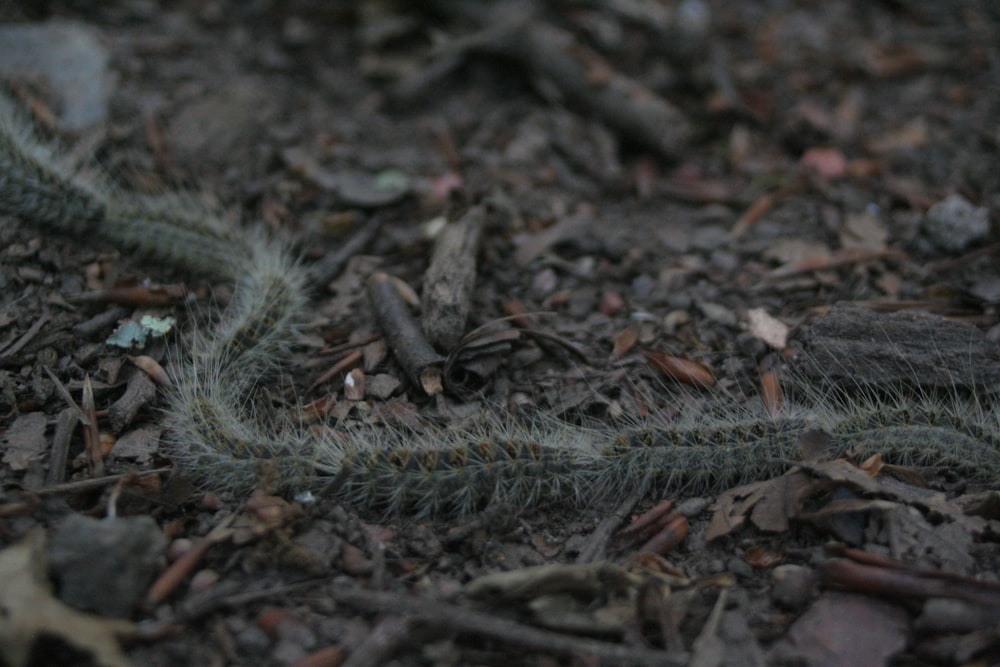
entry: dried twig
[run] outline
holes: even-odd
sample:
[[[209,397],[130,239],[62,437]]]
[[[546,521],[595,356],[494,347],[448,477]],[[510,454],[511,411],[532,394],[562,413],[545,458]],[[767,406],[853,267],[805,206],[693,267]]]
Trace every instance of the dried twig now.
[[[185,553],[168,567],[157,579],[149,589],[145,601],[146,607],[153,607],[171,594],[188,575],[200,562],[211,546],[229,538],[232,533],[232,526],[238,515],[234,514],[225,518],[208,533],[203,539],[196,543]]]
[[[337,586],[329,586],[328,593],[338,603],[369,612],[410,616],[418,618],[421,623],[451,631],[491,638],[512,647],[539,651],[556,655],[573,656],[590,655],[610,664],[629,665],[655,665],[661,667],[671,667],[686,664],[662,651],[634,647],[542,630],[504,618],[437,600],[426,600],[416,597]]]
[[[641,494],[636,493],[625,499],[615,510],[602,520],[598,527],[591,533],[576,559],[576,563],[591,563],[604,559],[609,544],[618,527],[626,518],[641,498]]]
[[[800,177],[795,177],[777,190],[763,194],[743,213],[729,232],[730,239],[736,240],[743,236],[760,218],[775,207],[780,202],[805,189],[807,181]]]
[[[188,295],[187,287],[182,284],[170,284],[149,286],[145,285],[130,287],[118,287],[89,291],[73,295],[67,299],[74,303],[112,303],[148,307],[158,307],[169,306],[183,301]]]
[[[52,495],[62,493],[72,493],[99,488],[117,483],[126,478],[134,476],[162,475],[172,471],[172,467],[165,467],[145,471],[129,472],[63,483],[39,489],[33,492],[37,495]]]
[[[529,12],[517,11],[512,3],[486,3],[463,0],[438,0],[432,4],[438,11],[473,23],[484,29],[492,29],[506,22],[507,30],[495,31],[491,39],[483,40],[476,48],[516,60],[529,72],[550,82],[565,96],[599,118],[626,138],[639,143],[670,159],[675,159],[689,140],[691,133],[690,125],[680,110],[640,83],[618,72],[602,56],[578,42],[571,33],[544,22]]]
[[[79,421],[79,409],[75,406],[64,408],[57,417],[55,433],[53,437],[46,478],[47,487],[61,483],[64,479],[71,437]]]
[[[401,296],[392,277],[384,273],[376,273],[368,280],[369,294],[376,319],[397,361],[411,380],[429,395],[437,394],[443,392],[442,373],[444,358],[434,350],[424,336]]]
[[[863,248],[845,248],[828,255],[809,257],[781,266],[764,277],[769,280],[781,279],[816,271],[821,271],[886,259],[901,261],[907,260],[908,256],[902,251],[892,248],[869,249]]]
[[[108,408],[108,419],[113,433],[121,433],[133,421],[139,410],[148,405],[156,399],[156,386],[148,374],[137,368],[133,368],[128,378],[125,392]]]
[[[48,313],[43,313],[19,339],[4,349],[0,351],[0,358],[10,358],[14,356],[38,334],[49,319]]]
[[[108,309],[81,323],[74,325],[72,329],[73,333],[82,338],[88,338],[100,331],[102,331],[129,315],[130,310],[123,306],[115,306]]]
[[[411,623],[406,617],[393,615],[382,619],[375,627],[363,643],[356,648],[350,655],[347,661],[343,663],[343,667],[365,667],[369,665],[386,664],[399,646],[407,641],[411,633]]]
[[[102,477],[104,473],[104,454],[102,450],[100,435],[98,428],[95,402],[92,383],[89,374],[84,376],[84,381],[80,407],[86,417],[83,433],[89,471],[92,477]]]
[[[362,251],[375,237],[382,228],[383,218],[376,215],[363,224],[361,228],[349,239],[338,246],[336,250],[328,254],[308,268],[312,283],[317,286],[324,286],[333,281],[340,273],[348,260]]]
[[[354,349],[343,356],[331,367],[320,375],[310,386],[309,391],[312,392],[315,388],[328,382],[334,378],[347,372],[362,360],[363,352],[359,349]]]
[[[900,598],[914,598],[921,599],[941,597],[954,598],[996,609],[1000,602],[1000,585],[938,571],[916,568],[909,564],[858,550],[844,550],[845,558],[832,558],[824,563],[821,570],[824,582],[829,585],[865,593]]]

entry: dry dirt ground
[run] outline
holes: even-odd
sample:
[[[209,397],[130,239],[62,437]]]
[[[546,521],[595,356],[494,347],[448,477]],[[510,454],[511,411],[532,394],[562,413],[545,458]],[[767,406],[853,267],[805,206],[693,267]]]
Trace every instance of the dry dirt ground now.
[[[148,377],[186,345],[187,335],[232,289],[123,252],[97,238],[65,238],[15,216],[0,216],[0,657],[7,665],[243,665],[994,664],[999,660],[1000,456],[988,385],[997,381],[1000,286],[996,224],[1000,205],[1000,11],[994,2],[671,2],[559,0],[520,2],[133,1],[1,3],[0,72],[43,130],[70,155],[94,157],[125,188],[154,193],[180,189],[238,224],[259,225],[295,244],[305,264],[323,266],[327,284],[314,286],[314,309],[284,376],[263,397],[275,405],[305,402],[317,429],[380,418],[417,430],[427,421],[460,428],[484,412],[544,415],[549,422],[623,424],[717,412],[779,409],[788,371],[821,386],[847,386],[829,401],[908,391],[983,410],[978,469],[892,467],[893,457],[823,459],[732,493],[683,493],[655,486],[637,497],[608,499],[579,488],[584,506],[489,506],[461,517],[390,515],[325,498],[272,496],[264,480],[254,495],[205,492],[172,472],[158,417],[163,394]],[[478,237],[456,246],[478,261],[464,334],[492,321],[494,327],[460,343],[446,333],[436,352],[458,359],[432,397],[400,367],[366,293],[369,276],[384,271],[419,293],[429,289],[428,264],[443,222]],[[121,321],[176,317],[174,331],[127,349],[105,343]],[[815,363],[795,371],[797,351],[810,344]]]

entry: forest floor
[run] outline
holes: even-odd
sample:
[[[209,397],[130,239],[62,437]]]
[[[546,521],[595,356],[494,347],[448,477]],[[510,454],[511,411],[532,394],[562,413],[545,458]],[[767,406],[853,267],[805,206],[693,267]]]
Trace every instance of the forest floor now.
[[[992,664],[1000,659],[1000,428],[991,391],[1000,379],[1000,12],[992,2],[770,2],[579,0],[414,3],[214,0],[63,2],[1,4],[0,74],[53,141],[73,156],[92,155],[125,188],[153,194],[181,188],[237,225],[263,226],[330,278],[314,288],[312,317],[270,398],[276,403],[306,402],[317,428],[382,419],[405,429],[457,428],[495,414],[543,415],[548,429],[635,424],[646,418],[712,425],[690,414],[756,415],[783,410],[789,376],[824,389],[840,410],[879,395],[967,412],[983,456],[917,469],[918,456],[808,458],[811,434],[802,436],[803,466],[787,460],[768,478],[720,494],[657,486],[623,499],[576,488],[581,504],[485,505],[468,514],[422,517],[355,506],[330,498],[202,491],[173,470],[158,410],[165,404],[151,377],[232,288],[124,253],[98,238],[66,238],[9,215],[0,221],[0,661],[10,665],[247,665]],[[428,265],[445,221],[462,236],[453,260],[473,260],[468,319],[440,337],[436,353],[453,358],[439,393],[399,366],[368,298],[371,275],[389,273],[418,294],[430,291]],[[176,332],[125,348],[106,343],[123,320],[176,318]],[[725,463],[724,442],[705,466]]]

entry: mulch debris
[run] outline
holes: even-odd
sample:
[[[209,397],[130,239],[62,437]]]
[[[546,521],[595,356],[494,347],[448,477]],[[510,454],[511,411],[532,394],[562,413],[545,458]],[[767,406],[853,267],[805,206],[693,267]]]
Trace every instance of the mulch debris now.
[[[262,397],[313,423],[374,420],[417,432],[427,423],[469,425],[491,410],[613,423],[737,404],[781,411],[784,368],[838,391],[907,386],[992,408],[1000,355],[1000,159],[1000,12],[991,1],[887,3],[438,0],[426,3],[207,0],[30,3],[0,2],[0,74],[36,121],[79,164],[92,155],[126,187],[151,194],[172,190],[292,241],[314,277],[314,319],[304,327],[286,375]],[[322,496],[271,496],[266,463],[251,497],[202,492],[170,469],[157,413],[171,351],[232,292],[88,239],[55,237],[13,217],[1,217],[0,236],[0,660],[13,667],[59,664],[124,665],[764,665],[992,664],[1000,660],[1000,468],[983,478],[821,455],[823,433],[803,438],[804,459],[783,474],[708,497],[651,493],[577,508],[491,506],[470,516],[421,519],[361,512]],[[111,337],[125,323],[143,339]]]

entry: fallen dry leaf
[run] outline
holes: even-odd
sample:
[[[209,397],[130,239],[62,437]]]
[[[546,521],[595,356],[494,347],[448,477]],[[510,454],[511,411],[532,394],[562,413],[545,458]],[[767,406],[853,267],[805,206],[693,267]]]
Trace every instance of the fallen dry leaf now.
[[[769,369],[761,372],[759,380],[761,401],[768,415],[775,416],[781,413],[783,402],[783,395],[780,382],[776,373]]]
[[[670,355],[661,350],[642,350],[643,355],[652,366],[662,373],[680,382],[699,387],[712,387],[716,381],[713,373],[708,367],[700,362],[681,356]]]
[[[848,163],[846,158],[839,149],[832,147],[814,147],[805,151],[800,161],[800,166],[815,173],[824,178],[831,179],[841,178],[846,172]]]
[[[738,530],[749,519],[761,530],[772,532],[783,532],[787,530],[789,519],[797,514],[798,500],[815,482],[805,473],[795,470],[773,479],[739,486],[720,495],[712,507],[713,515],[705,536],[706,541],[710,541]]]
[[[629,352],[634,346],[638,339],[638,335],[635,329],[631,326],[626,328],[614,336],[614,344],[612,354],[612,359],[619,359]]]
[[[147,355],[139,355],[135,356],[127,355],[126,358],[134,365],[150,376],[151,379],[161,387],[168,387],[172,386],[172,381],[169,375],[159,362]]]
[[[889,236],[888,227],[875,215],[869,211],[859,213],[846,216],[843,224],[844,228],[840,236],[841,244],[844,248],[858,248],[876,251],[885,250]]]
[[[929,141],[929,131],[926,119],[922,116],[914,119],[897,129],[889,131],[878,137],[866,142],[866,148],[874,154],[885,154],[903,150],[912,150],[923,146]]]
[[[763,308],[752,308],[747,311],[747,321],[750,332],[755,336],[777,350],[783,350],[787,345],[787,340],[789,333],[789,327],[778,319],[772,316]]]
[[[0,552],[0,655],[9,667],[23,667],[27,665],[36,640],[43,636],[54,637],[89,655],[96,666],[103,667],[128,667],[130,662],[121,651],[118,642],[119,637],[135,634],[135,626],[128,621],[107,619],[72,609],[53,597],[47,580],[45,550],[45,533],[39,530],[31,533],[20,542]]]

